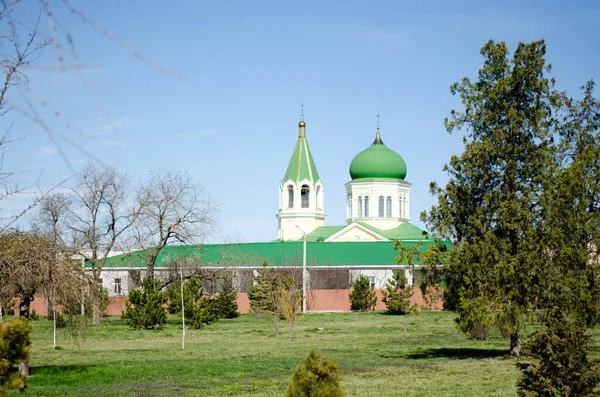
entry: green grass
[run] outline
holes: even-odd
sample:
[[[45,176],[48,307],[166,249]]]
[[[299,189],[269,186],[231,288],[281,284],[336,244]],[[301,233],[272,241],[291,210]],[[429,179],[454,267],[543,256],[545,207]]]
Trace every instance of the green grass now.
[[[168,326],[162,331],[131,331],[119,317],[107,318],[102,326],[88,329],[85,342],[80,346],[70,345],[63,334],[59,334],[59,350],[52,349],[52,324],[44,319],[33,322],[33,340],[29,386],[26,394],[44,396],[147,396],[188,395],[192,396],[243,395],[266,396],[282,394],[291,378],[292,371],[310,348],[317,348],[340,367],[343,388],[348,396],[433,396],[515,396],[519,373],[513,360],[506,358],[508,342],[495,335],[488,341],[471,341],[455,329],[451,312],[426,312],[409,317],[408,333],[404,335],[402,318],[372,313],[337,313],[304,315],[296,324],[296,334],[292,343],[287,340],[288,325],[283,325],[281,335],[275,338],[272,321],[247,315],[231,320],[222,320],[201,330],[187,330],[185,351],[181,349],[181,327],[176,318],[170,318]]]

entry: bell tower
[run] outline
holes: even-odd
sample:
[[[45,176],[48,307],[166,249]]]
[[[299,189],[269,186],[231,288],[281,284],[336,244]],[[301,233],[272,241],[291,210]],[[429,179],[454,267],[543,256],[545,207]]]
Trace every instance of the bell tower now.
[[[284,178],[280,181],[279,190],[278,237],[280,241],[291,241],[301,239],[304,231],[307,235],[318,227],[323,226],[325,217],[324,208],[324,185],[320,179],[306,139],[306,125],[302,110],[301,119],[298,125],[298,138]]]

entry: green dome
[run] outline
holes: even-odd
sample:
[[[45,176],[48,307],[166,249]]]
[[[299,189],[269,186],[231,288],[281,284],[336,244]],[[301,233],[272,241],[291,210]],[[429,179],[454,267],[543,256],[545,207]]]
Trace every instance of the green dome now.
[[[397,153],[388,148],[381,139],[378,130],[375,140],[371,146],[354,157],[350,165],[350,175],[352,179],[367,178],[384,178],[403,179],[406,177],[407,169],[404,159]]]

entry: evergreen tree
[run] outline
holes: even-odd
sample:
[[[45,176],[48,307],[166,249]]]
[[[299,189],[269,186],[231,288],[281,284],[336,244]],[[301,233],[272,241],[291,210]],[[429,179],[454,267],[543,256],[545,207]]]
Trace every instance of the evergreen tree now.
[[[122,316],[132,328],[139,329],[162,329],[166,323],[167,317],[166,309],[162,306],[167,302],[167,297],[165,293],[160,290],[160,284],[158,280],[144,279],[141,284],[141,289],[132,289],[129,293],[129,302],[126,303],[126,310]]]
[[[183,288],[185,311],[186,326],[196,329],[199,329],[218,320],[219,314],[217,298],[212,298],[206,295],[204,289],[203,282],[196,277],[193,277],[184,282]],[[181,314],[181,285],[178,281],[170,285],[167,292],[169,300],[169,312],[175,314]]]
[[[374,290],[371,287],[368,279],[363,275],[362,275],[353,283],[352,290],[349,297],[351,305],[351,310],[360,311],[366,311],[373,310],[377,300]]]
[[[252,286],[248,292],[248,296],[250,303],[250,309],[258,316],[262,316],[266,314],[271,314],[278,311],[279,307],[277,298],[278,294],[278,282],[276,272],[272,269],[267,267],[267,262],[263,261],[262,268],[257,270],[257,275],[254,277]]]
[[[29,358],[31,346],[30,336],[31,328],[26,321],[20,320],[14,320],[6,323],[0,323],[0,395],[7,395],[12,390],[16,390],[23,391],[26,386],[26,377],[19,373],[18,366],[22,361],[26,362]]]
[[[408,281],[404,274],[404,272],[400,270],[396,270],[392,279],[387,281],[386,289],[382,291],[382,300],[386,305],[388,314],[397,315],[403,315],[408,314],[411,308],[410,299],[413,295],[414,287],[408,285]]]
[[[533,359],[533,362],[519,363],[518,365],[523,372],[523,376],[518,382],[519,395],[525,397],[542,397],[549,396],[582,397],[591,395],[600,374],[597,367],[589,360],[588,356],[590,337],[585,334],[585,328],[584,324],[562,319],[550,321],[547,329],[536,332],[524,350],[526,356]]]
[[[598,260],[600,251],[600,101],[593,97],[594,82],[590,81],[582,88],[583,96],[577,101],[563,94],[559,134],[559,143],[555,149],[556,157],[556,167],[553,182],[541,199],[544,205],[544,244],[548,247],[544,253],[546,262],[541,280],[543,286],[539,301],[540,306],[549,320],[566,315],[576,318],[589,326],[598,322],[599,309],[597,303],[600,299],[600,264]]]
[[[291,383],[288,386],[284,395],[286,397],[339,397],[343,396],[343,392],[339,382],[338,368],[332,361],[325,357],[315,350],[311,350],[306,358],[300,362],[294,373]]]
[[[236,291],[233,287],[232,280],[227,278],[220,286],[220,290],[218,295],[215,299],[215,307],[217,314],[219,318],[235,318],[239,316],[238,310],[237,297],[238,295]]]
[[[541,195],[552,181],[553,155],[551,148],[554,110],[560,98],[553,88],[554,82],[546,77],[545,42],[539,41],[526,44],[520,42],[511,59],[505,43],[489,41],[481,50],[485,62],[475,82],[466,77],[451,86],[451,93],[460,95],[465,112],[452,111],[445,123],[448,132],[466,127],[464,152],[459,156],[453,156],[445,169],[451,175],[448,184],[442,189],[432,182],[431,191],[438,199],[438,204],[421,216],[436,235],[456,242],[445,271],[451,294],[455,296],[456,310],[459,316],[459,324],[465,330],[469,318],[478,317],[494,321],[506,335],[510,335],[510,352],[512,356],[519,356],[524,314],[536,306],[536,300],[540,295],[540,269],[544,266],[543,224]],[[489,318],[485,312],[493,308],[494,315]]]

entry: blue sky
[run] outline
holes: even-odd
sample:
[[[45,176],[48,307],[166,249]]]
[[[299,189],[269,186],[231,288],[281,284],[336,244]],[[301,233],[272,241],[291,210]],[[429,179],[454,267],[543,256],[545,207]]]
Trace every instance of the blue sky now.
[[[578,87],[591,78],[600,81],[600,2],[518,1],[489,2],[309,1],[298,2],[264,1],[166,2],[162,1],[74,1],[79,10],[156,64],[185,79],[173,78],[137,58],[128,50],[71,14],[61,3],[52,3],[54,14],[75,40],[76,60],[62,37],[63,48],[72,61],[88,65],[81,74],[32,67],[27,70],[34,98],[60,111],[60,119],[37,104],[44,122],[75,143],[55,145],[42,128],[14,111],[0,119],[0,129],[13,123],[12,136],[28,138],[12,143],[5,153],[4,170],[21,172],[12,180],[46,189],[69,177],[91,159],[85,150],[128,175],[132,188],[151,170],[159,168],[181,169],[187,172],[221,203],[220,230],[209,241],[267,241],[277,238],[278,182],[284,175],[295,143],[301,103],[305,105],[308,141],[325,188],[326,225],[345,224],[345,183],[349,181],[348,168],[353,157],[371,144],[375,133],[377,112],[381,115],[381,131],[384,142],[404,157],[408,168],[407,180],[411,182],[411,219],[420,227],[419,213],[435,204],[428,192],[429,181],[446,182],[442,168],[452,155],[462,152],[461,133],[448,135],[442,121],[460,103],[449,93],[449,85],[465,76],[475,77],[483,61],[478,51],[487,40],[506,41],[512,51],[519,41],[547,40],[547,54],[558,88],[575,95]],[[3,216],[28,205],[28,195],[3,201]],[[33,65],[56,65],[57,49],[49,48]],[[26,1],[22,11],[35,16],[39,11],[39,2]],[[13,102],[22,103],[17,90],[12,89]],[[65,121],[86,133],[65,128]],[[69,160],[70,168],[59,154],[61,150]],[[42,28],[50,31],[43,19]]]

